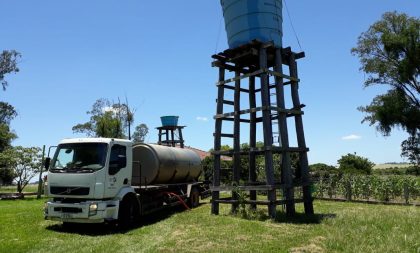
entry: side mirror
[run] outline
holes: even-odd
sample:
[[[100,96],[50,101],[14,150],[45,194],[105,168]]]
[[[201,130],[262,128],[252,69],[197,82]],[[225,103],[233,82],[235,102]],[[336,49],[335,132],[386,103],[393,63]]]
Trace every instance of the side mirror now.
[[[51,159],[52,158],[48,157],[46,158],[45,159],[44,163],[44,167],[47,171],[48,170],[50,166]]]

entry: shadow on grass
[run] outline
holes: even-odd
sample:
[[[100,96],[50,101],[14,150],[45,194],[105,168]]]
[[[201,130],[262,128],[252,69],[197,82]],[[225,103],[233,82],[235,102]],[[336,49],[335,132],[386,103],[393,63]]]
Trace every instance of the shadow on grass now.
[[[139,224],[134,224],[129,228],[120,228],[116,222],[112,222],[100,224],[94,224],[72,223],[60,223],[48,226],[46,229],[57,232],[62,233],[68,233],[84,235],[95,236],[101,236],[113,234],[124,234],[132,230],[157,223],[168,218],[177,213],[184,211],[186,211],[184,207],[179,206],[177,207],[169,208],[146,215],[142,216]]]
[[[284,212],[278,211],[275,218],[272,222],[281,223],[304,224],[317,224],[321,223],[324,219],[328,219],[335,218],[337,214],[317,214],[307,215],[303,213],[297,213],[293,216],[289,216]],[[259,209],[255,210],[247,209],[246,211],[242,210],[235,214],[232,215],[239,217],[246,220],[251,220],[266,221],[271,219],[267,214],[267,210],[263,210]]]
[[[321,223],[324,219],[328,219],[335,218],[337,214],[317,214],[307,215],[303,213],[297,213],[293,216],[291,217],[286,215],[286,213],[282,212],[278,212],[275,219],[275,222],[282,223],[303,224],[317,224]]]

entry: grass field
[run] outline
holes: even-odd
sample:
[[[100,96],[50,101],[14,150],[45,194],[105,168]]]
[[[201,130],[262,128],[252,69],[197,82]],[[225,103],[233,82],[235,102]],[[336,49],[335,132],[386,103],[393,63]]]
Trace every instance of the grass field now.
[[[110,225],[86,225],[68,228],[62,226],[61,223],[44,220],[42,212],[44,200],[29,199],[14,201],[0,201],[0,252],[151,252],[420,252],[420,208],[409,206],[408,207],[315,201],[315,210],[318,215],[308,218],[299,217],[288,221],[280,214],[277,222],[248,220],[228,215],[229,205],[221,205],[221,216],[211,216],[208,202],[191,211],[181,211],[144,217],[142,226],[126,232],[118,232]]]
[[[374,170],[378,169],[382,169],[397,168],[404,168],[412,166],[413,165],[408,163],[404,163],[402,164],[378,164],[373,167]]]

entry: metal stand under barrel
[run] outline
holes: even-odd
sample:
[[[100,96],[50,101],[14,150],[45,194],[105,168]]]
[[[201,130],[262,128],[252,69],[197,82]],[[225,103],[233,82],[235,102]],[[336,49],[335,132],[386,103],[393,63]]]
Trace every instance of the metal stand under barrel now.
[[[163,126],[155,128],[159,130],[158,138],[158,144],[161,145],[176,147],[179,143],[179,148],[184,148],[184,141],[182,133],[182,129],[186,126]],[[164,140],[161,136],[165,136]]]
[[[236,212],[240,203],[249,204],[253,209],[258,205],[267,205],[269,217],[275,218],[277,205],[285,205],[287,215],[291,216],[295,214],[295,203],[303,202],[306,215],[314,213],[310,187],[310,179],[308,167],[307,150],[304,134],[302,119],[304,105],[300,103],[298,89],[299,83],[296,60],[304,57],[304,53],[293,53],[290,48],[279,48],[270,43],[263,43],[253,40],[251,43],[213,55],[214,60],[211,66],[219,68],[217,107],[215,118],[214,149],[214,168],[212,194],[212,214],[219,214],[219,204],[227,203],[232,205],[232,211]],[[233,156],[233,175],[229,184],[221,185],[220,173],[221,169],[221,156]],[[294,118],[298,147],[290,147],[287,120],[290,117]],[[241,150],[241,128],[242,124],[249,124],[249,148]],[[243,184],[241,180],[241,157],[249,161],[248,176],[248,181]],[[264,156],[264,171],[265,177],[257,179],[256,160],[258,156]],[[233,150],[221,151],[222,138],[233,138]],[[292,108],[286,109],[284,86],[290,86]],[[263,146],[257,148],[257,128],[262,124]],[[299,164],[298,168],[291,168],[291,153],[298,153]],[[223,123],[233,122],[233,133],[222,132]],[[267,192],[267,200],[257,200],[257,191]],[[295,199],[295,191],[296,187],[301,187],[303,199]],[[225,198],[220,198],[220,191],[232,191],[231,197]],[[250,194],[245,200],[238,197],[238,191],[243,191]],[[275,174],[276,166],[282,175],[276,181]],[[234,73],[234,77],[226,79],[226,70]],[[233,112],[224,112],[227,106],[233,106]],[[283,73],[283,65],[288,66],[288,75]],[[283,194],[283,199],[276,199],[280,189]],[[273,161],[273,157],[278,157],[277,165]],[[233,91],[233,96],[226,93]],[[243,95],[247,97],[241,99]]]

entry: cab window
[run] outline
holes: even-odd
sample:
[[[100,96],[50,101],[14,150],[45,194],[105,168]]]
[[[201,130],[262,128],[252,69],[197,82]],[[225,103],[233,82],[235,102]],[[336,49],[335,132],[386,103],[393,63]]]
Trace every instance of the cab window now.
[[[126,146],[116,144],[112,146],[111,150],[110,159],[109,174],[112,175],[116,174],[120,169],[126,167],[127,162],[126,151]]]

